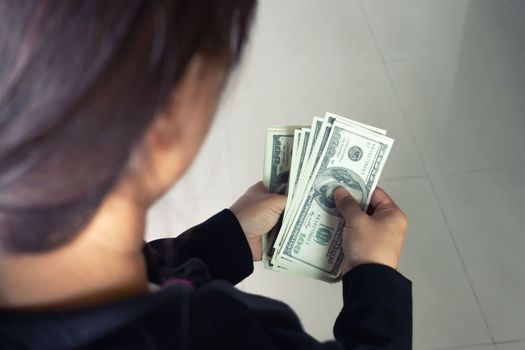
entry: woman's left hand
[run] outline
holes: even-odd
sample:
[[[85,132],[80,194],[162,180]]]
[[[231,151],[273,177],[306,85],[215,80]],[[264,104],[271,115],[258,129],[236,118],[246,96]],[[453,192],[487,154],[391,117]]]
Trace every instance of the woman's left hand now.
[[[260,261],[262,257],[262,236],[271,230],[276,224],[285,207],[286,200],[286,196],[269,193],[262,182],[258,182],[247,190],[245,194],[238,199],[230,208],[238,220],[245,234],[252,252],[253,261]]]

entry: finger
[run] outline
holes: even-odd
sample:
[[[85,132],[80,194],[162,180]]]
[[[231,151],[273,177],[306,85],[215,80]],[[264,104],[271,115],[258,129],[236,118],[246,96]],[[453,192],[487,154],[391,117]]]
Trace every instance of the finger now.
[[[247,192],[265,193],[269,193],[268,189],[266,187],[262,181],[259,181],[250,187]]]
[[[354,217],[358,215],[362,215],[363,213],[361,208],[358,203],[345,188],[339,186],[334,192],[334,200],[337,208],[340,213],[347,221]]]
[[[270,197],[271,202],[270,204],[272,208],[277,214],[281,214],[284,211],[287,200],[287,197],[283,195],[279,195],[275,194]]]
[[[392,208],[397,208],[396,204],[390,196],[380,187],[376,187],[375,191],[373,192],[369,206],[371,208],[372,212],[376,212]]]

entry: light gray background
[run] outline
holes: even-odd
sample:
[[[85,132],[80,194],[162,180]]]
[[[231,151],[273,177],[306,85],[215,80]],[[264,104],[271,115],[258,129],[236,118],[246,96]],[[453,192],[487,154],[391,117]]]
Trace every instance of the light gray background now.
[[[264,149],[264,128],[269,125],[310,123],[311,117],[329,111],[386,129],[396,141],[381,182],[409,215],[410,227],[400,270],[414,282],[414,349],[525,350],[525,0],[261,0],[250,43],[242,65],[232,80],[209,136],[199,156],[185,177],[151,210],[147,233],[148,239],[175,235],[228,206],[252,184],[261,179]],[[239,285],[240,289],[282,300],[291,305],[300,317],[306,330],[320,340],[332,338],[331,328],[341,306],[341,286],[266,271],[257,264],[255,273]]]

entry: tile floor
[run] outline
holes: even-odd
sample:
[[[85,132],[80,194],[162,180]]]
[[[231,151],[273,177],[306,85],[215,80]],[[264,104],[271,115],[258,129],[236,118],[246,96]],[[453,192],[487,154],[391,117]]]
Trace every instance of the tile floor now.
[[[525,0],[261,0],[250,43],[242,65],[232,80],[209,136],[198,158],[183,179],[151,210],[148,225],[148,238],[174,236],[232,203],[247,187],[261,179],[265,127],[274,124],[304,124],[327,110],[387,129],[397,141],[383,175],[382,184],[406,211],[410,219],[410,228],[400,270],[414,282],[414,349],[525,350],[525,185]],[[247,291],[283,300],[295,309],[308,332],[321,340],[332,338],[331,328],[341,306],[341,286],[266,271],[258,265],[254,274],[237,287]]]

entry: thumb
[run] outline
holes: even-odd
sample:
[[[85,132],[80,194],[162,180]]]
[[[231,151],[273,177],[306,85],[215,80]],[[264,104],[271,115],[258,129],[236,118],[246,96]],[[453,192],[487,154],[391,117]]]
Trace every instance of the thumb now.
[[[273,211],[280,215],[284,210],[287,201],[287,197],[284,195],[272,194],[270,198],[271,202],[271,207]]]
[[[364,214],[359,204],[345,188],[339,186],[334,192],[334,200],[337,208],[340,213],[347,222],[352,218],[359,215]]]

